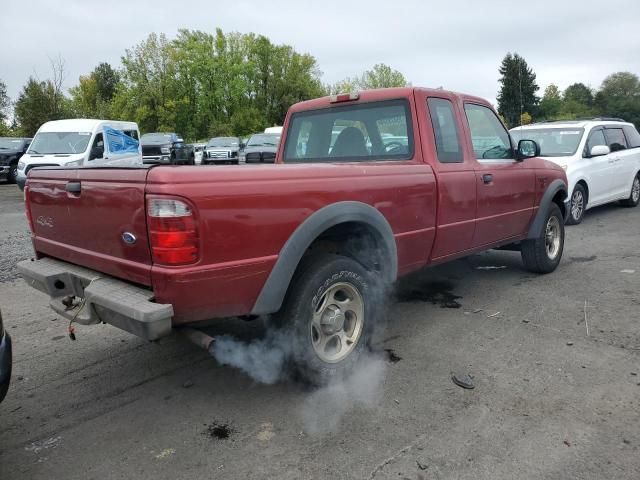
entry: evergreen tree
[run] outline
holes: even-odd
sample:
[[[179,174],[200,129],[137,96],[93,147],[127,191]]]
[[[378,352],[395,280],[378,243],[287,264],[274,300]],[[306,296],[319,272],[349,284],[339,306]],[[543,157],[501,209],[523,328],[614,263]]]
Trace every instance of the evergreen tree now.
[[[532,113],[537,112],[537,107],[539,100],[536,94],[539,88],[536,82],[536,75],[523,58],[516,53],[507,53],[502,62],[499,71],[501,77],[499,81],[500,87],[497,99],[498,103],[498,110],[507,121],[508,125],[512,127],[519,125],[520,116],[524,111]]]

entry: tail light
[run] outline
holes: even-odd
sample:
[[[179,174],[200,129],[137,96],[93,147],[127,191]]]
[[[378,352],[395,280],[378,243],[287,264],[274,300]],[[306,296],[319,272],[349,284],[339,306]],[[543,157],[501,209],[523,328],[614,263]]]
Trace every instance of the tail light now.
[[[199,257],[199,239],[196,219],[191,207],[187,203],[180,200],[163,198],[149,198],[147,204],[148,228],[152,255],[154,263],[173,266],[195,263]]]
[[[25,211],[29,226],[31,233],[34,234],[35,232],[32,215],[30,203],[29,198],[29,187],[27,184],[24,188]]]

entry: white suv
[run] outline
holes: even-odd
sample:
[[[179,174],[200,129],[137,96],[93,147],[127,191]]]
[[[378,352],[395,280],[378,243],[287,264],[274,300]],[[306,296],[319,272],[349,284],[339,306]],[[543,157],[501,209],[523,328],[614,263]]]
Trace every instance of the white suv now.
[[[559,121],[538,123],[512,129],[511,134],[516,143],[522,139],[536,140],[540,147],[540,156],[556,163],[566,170],[571,195],[567,200],[570,213],[567,220],[568,225],[581,223],[585,211],[592,207],[619,200],[624,205],[634,207],[640,202],[640,135],[633,124],[614,118],[597,118],[587,120]]]

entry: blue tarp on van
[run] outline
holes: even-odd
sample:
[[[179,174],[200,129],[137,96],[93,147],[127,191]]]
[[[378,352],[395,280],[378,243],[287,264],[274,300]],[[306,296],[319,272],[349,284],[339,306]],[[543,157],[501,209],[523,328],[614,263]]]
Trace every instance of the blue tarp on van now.
[[[137,153],[139,150],[139,142],[135,139],[122,132],[109,127],[104,127],[104,132],[110,153],[114,154]]]

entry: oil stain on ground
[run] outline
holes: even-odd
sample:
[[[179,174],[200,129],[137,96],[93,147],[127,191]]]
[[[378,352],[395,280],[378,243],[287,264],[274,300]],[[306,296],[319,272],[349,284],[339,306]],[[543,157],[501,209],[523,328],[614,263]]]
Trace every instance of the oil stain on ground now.
[[[597,259],[597,258],[596,254],[592,256],[583,257],[577,256],[573,256],[569,259],[573,262],[584,263],[593,261]]]
[[[385,353],[386,351],[387,360],[391,363],[398,363],[403,358],[396,354],[394,350],[390,348],[384,349]]]
[[[461,304],[457,300],[463,297],[452,293],[454,286],[451,282],[445,281],[434,281],[424,283],[421,285],[408,287],[396,293],[398,302],[429,302],[434,305],[438,305],[442,308],[460,308]]]
[[[221,440],[225,440],[229,438],[234,432],[233,428],[229,424],[214,422],[206,426],[207,427],[204,434],[214,439]]]

